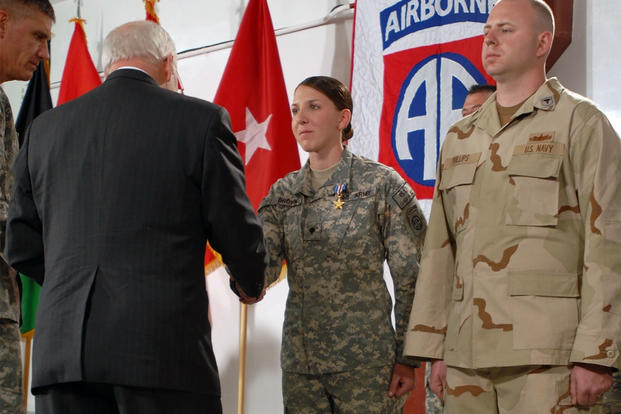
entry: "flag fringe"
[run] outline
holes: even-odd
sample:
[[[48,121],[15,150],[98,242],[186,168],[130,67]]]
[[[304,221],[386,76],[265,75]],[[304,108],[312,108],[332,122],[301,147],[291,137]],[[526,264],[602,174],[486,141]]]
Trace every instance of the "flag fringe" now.
[[[286,262],[283,262],[283,264],[278,279],[267,287],[268,290],[272,288],[277,284],[287,277],[287,267]]]
[[[206,247],[213,257],[207,262],[206,262],[204,266],[205,276],[207,276],[214,271],[223,265],[222,256],[207,243]]]
[[[214,271],[223,265],[223,264],[220,258],[216,258],[205,264],[204,268],[205,276],[207,276]]]
[[[69,20],[70,23],[74,23],[78,24],[84,36],[86,42],[86,34],[85,32],[84,25],[86,22],[86,20],[81,18],[76,17]]]
[[[21,334],[21,338],[24,340],[32,340],[34,335],[35,329],[32,329],[26,332],[22,333]]]
[[[143,0],[144,4],[145,2],[146,19],[154,22],[159,24],[160,23],[159,18],[155,9],[155,3],[160,1],[158,0]]]

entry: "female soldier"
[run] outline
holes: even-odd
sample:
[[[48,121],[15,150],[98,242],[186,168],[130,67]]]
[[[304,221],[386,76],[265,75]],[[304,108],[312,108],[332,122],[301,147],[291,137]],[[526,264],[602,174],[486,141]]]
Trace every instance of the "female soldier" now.
[[[407,394],[414,386],[413,362],[402,356],[404,332],[407,326],[426,224],[413,191],[393,169],[354,155],[342,143],[352,137],[351,118],[352,100],[348,90],[337,79],[319,76],[306,79],[296,88],[291,108],[293,132],[299,145],[310,154],[305,167],[276,182],[259,208],[270,258],[267,279],[269,284],[278,278],[284,258],[288,267],[289,294],[286,306],[281,359],[285,413],[400,413]],[[394,284],[396,325],[396,335],[391,323],[392,302],[383,278],[383,260],[388,262]]]

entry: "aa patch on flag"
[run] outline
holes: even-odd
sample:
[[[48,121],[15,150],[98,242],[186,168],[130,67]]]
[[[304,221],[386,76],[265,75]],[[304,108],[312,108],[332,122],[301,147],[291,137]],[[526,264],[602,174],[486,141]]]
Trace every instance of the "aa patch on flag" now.
[[[379,138],[377,159],[398,171],[411,185],[419,199],[432,198],[436,175],[436,165],[441,145],[448,130],[461,116],[461,109],[468,89],[474,84],[486,84],[492,81],[484,72],[481,61],[481,53],[483,26],[495,1],[483,0],[445,0],[397,1],[378,1],[378,3],[362,1],[357,2],[356,29],[354,44],[354,63],[352,88],[354,95],[354,109],[365,111],[365,102],[358,99],[371,94],[358,91],[365,88],[381,88],[381,110],[374,109],[379,119],[376,131],[368,131]],[[365,63],[355,57],[364,55],[375,65],[375,72],[383,73],[381,86],[360,82],[357,73],[364,75]],[[354,115],[363,119],[373,117],[372,113]],[[364,51],[365,43],[375,47],[374,51]],[[353,125],[357,132],[366,125]]]

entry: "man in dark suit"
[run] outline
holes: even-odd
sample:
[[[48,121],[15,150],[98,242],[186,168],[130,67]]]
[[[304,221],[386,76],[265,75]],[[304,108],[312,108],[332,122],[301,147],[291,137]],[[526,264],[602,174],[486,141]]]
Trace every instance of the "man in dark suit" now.
[[[14,166],[15,191],[8,215],[6,256],[13,267],[42,283],[33,355],[33,385],[38,413],[134,413],[221,413],[219,379],[210,339],[203,262],[206,240],[222,254],[241,297],[260,299],[264,286],[265,251],[262,230],[246,195],[242,163],[226,112],[214,104],[178,94],[159,86],[175,85],[175,46],[167,33],[157,24],[143,21],[126,24],[112,31],[104,42],[104,64],[109,75],[102,86],[37,118],[30,128]]]

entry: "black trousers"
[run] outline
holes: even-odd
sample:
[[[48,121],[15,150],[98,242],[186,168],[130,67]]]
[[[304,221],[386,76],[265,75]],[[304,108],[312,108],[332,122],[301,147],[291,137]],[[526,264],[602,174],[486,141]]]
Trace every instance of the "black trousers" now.
[[[188,392],[158,389],[131,387],[109,384],[97,384],[80,382],[53,385],[39,388],[35,390],[36,414],[190,414],[222,414],[221,400],[219,396],[206,395]]]

